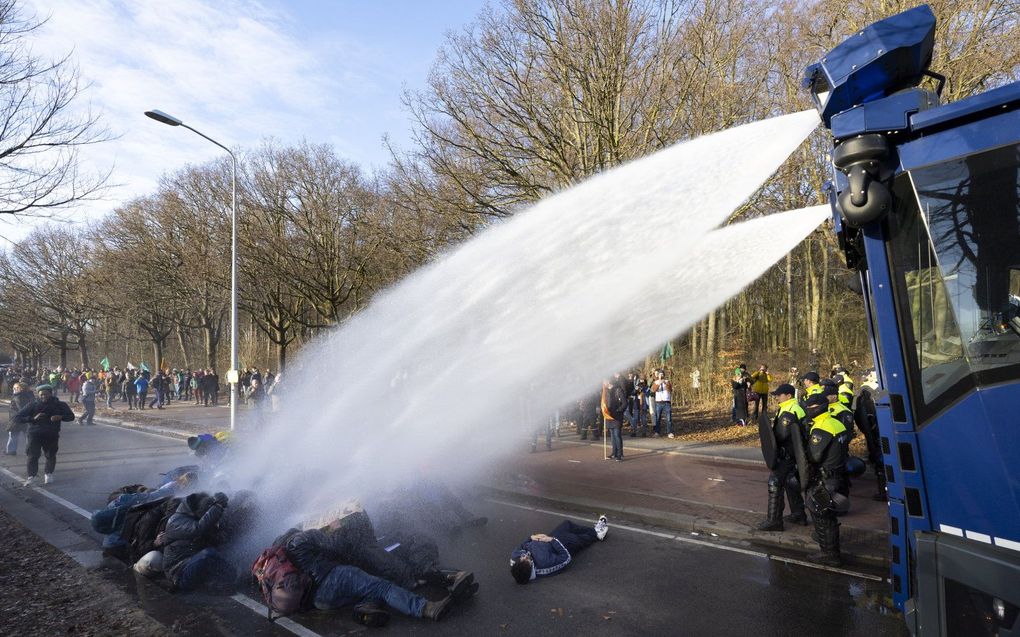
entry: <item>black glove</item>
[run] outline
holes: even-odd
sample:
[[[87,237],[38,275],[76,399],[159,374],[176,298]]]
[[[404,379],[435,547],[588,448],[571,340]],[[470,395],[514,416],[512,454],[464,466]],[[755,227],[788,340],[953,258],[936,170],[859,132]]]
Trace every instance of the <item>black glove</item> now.
[[[226,507],[228,503],[228,496],[222,492],[217,492],[213,497],[214,502],[222,507]]]

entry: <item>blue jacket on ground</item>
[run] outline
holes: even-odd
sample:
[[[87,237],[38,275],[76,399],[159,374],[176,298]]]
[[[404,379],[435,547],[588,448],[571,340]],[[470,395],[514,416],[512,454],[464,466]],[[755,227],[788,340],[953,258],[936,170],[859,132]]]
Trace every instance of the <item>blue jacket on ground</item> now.
[[[526,552],[531,554],[534,565],[532,579],[536,577],[554,575],[567,566],[571,560],[571,556],[569,552],[558,539],[553,538],[550,542],[530,540],[525,541],[511,555],[512,560],[518,559]]]

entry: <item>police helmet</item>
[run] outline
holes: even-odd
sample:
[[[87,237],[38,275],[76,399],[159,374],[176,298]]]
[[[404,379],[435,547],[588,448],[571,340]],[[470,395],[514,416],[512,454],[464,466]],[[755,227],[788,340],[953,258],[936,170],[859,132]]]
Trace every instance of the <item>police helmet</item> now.
[[[814,418],[827,411],[829,403],[827,397],[822,393],[816,393],[807,397],[805,401],[804,408],[806,415],[810,418]]]

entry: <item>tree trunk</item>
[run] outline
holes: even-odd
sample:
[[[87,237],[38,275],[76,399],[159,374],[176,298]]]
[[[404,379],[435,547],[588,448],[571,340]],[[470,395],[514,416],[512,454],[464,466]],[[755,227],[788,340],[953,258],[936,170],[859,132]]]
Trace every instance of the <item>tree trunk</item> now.
[[[716,312],[714,309],[708,316],[707,332],[704,345],[705,347],[705,361],[707,376],[710,383],[711,377],[716,368],[715,361],[716,325]]]
[[[208,321],[203,327],[204,340],[206,356],[206,368],[217,369],[216,355],[219,339],[219,335],[218,330],[214,328]]]
[[[794,349],[794,326],[792,276],[792,251],[786,255],[786,277],[787,323],[787,346],[792,355]]]
[[[191,365],[183,333],[183,328],[178,324],[175,329],[179,346],[182,356],[182,360],[184,369],[191,370]]]
[[[152,340],[153,352],[155,359],[153,370],[154,372],[157,370],[163,368],[161,367],[164,351],[164,339],[157,338],[153,337]]]
[[[87,343],[83,334],[79,334],[79,338],[78,349],[79,349],[81,365],[82,369],[86,369],[90,367],[90,361]]]
[[[287,349],[288,345],[282,337],[276,346],[277,373],[283,373],[286,364]]]

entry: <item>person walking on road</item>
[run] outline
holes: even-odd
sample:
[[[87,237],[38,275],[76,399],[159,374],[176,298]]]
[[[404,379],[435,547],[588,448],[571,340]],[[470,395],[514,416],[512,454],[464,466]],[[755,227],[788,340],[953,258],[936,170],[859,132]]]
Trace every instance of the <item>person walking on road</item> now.
[[[47,383],[36,387],[37,398],[19,411],[14,418],[16,422],[26,424],[28,440],[26,450],[28,456],[27,465],[27,477],[23,486],[30,486],[36,482],[40,455],[44,453],[46,457],[45,468],[45,485],[53,482],[61,423],[74,421],[75,415],[69,406],[55,397],[52,386]]]
[[[93,420],[95,412],[98,387],[98,382],[93,378],[91,373],[86,374],[81,390],[82,392],[81,402],[84,408],[84,412],[81,417],[80,422],[81,425],[94,425]]]
[[[144,410],[149,386],[148,373],[143,372],[135,381],[138,403],[138,410]]]
[[[128,409],[132,410],[136,407],[137,397],[137,389],[135,385],[135,378],[133,373],[129,372],[124,374],[124,378],[121,382],[121,393],[128,405]]]
[[[17,449],[19,440],[26,427],[24,423],[15,422],[15,417],[19,411],[32,402],[34,398],[32,391],[24,384],[20,382],[16,382],[13,386],[13,395],[10,402],[9,420],[8,427],[8,438],[5,451],[6,455],[17,456]]]
[[[671,414],[671,400],[672,388],[671,381],[665,378],[665,374],[663,370],[656,371],[656,378],[652,385],[651,391],[654,395],[654,420],[653,431],[656,436],[661,435],[666,435],[671,439],[675,438],[673,428]],[[664,425],[660,425],[660,420],[664,417],[665,421]]]

